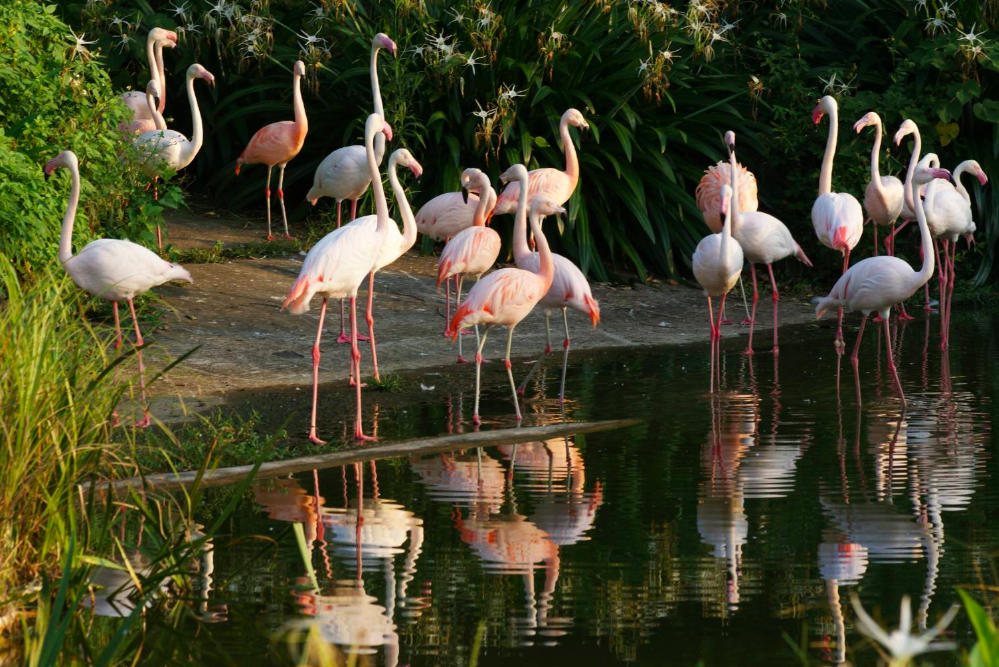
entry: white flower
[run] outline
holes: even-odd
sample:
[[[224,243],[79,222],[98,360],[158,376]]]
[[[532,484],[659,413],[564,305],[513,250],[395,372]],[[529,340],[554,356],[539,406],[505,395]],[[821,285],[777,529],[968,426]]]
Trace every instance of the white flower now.
[[[729,40],[724,36],[724,34],[714,30],[711,33],[710,40],[712,44],[717,41],[726,42]]]
[[[648,68],[650,64],[651,57],[645,60],[641,60],[638,69],[638,74],[643,74]]]
[[[483,110],[480,103],[476,99],[476,104],[478,108],[478,111],[473,111],[470,115],[478,117],[481,121],[485,121],[488,117],[496,113],[496,109]]]
[[[214,14],[221,15],[225,14],[227,9],[227,4],[226,0],[218,0],[218,2],[212,5],[207,13],[209,17]]]
[[[186,1],[178,6],[172,3],[171,4],[170,8],[175,18],[179,17],[181,19],[186,22],[188,19],[188,13],[189,7]]]
[[[304,43],[309,47],[325,44],[325,40],[316,35],[309,35],[303,31],[300,33],[296,33],[296,35],[299,39],[304,40]],[[302,50],[305,51],[309,49],[303,47]],[[301,42],[299,46],[302,46]]]
[[[312,16],[314,21],[319,22],[325,21],[328,16],[328,10],[321,4],[314,4],[313,7],[314,7],[307,15]]]
[[[823,92],[832,92],[836,89],[838,84],[837,79],[837,73],[834,72],[828,79],[822,79],[820,76],[819,79],[824,85]]]
[[[666,61],[672,63],[677,53],[670,48],[672,42],[668,42],[663,50],[660,51],[661,54]]]
[[[721,33],[724,33],[734,29],[741,20],[741,19],[737,20],[733,23],[729,23],[728,21],[723,19],[721,27]]]
[[[80,55],[83,60],[91,57],[90,51],[86,48],[88,45],[96,43],[97,40],[85,41],[85,32],[78,36],[70,29],[71,34],[75,43],[73,49],[73,56]]]
[[[948,18],[956,18],[956,12],[952,8],[952,3],[944,1],[941,4],[937,12],[937,16],[942,16]]]
[[[476,22],[477,28],[481,30],[487,28],[493,24],[495,20],[495,14],[491,9],[489,5],[484,6],[479,9],[481,16]]]
[[[523,97],[525,93],[522,91],[517,91],[514,86],[508,86],[504,85],[505,89],[501,92],[500,96],[500,100],[507,100],[512,101],[519,97]]]
[[[116,16],[114,16],[109,24],[113,27],[119,27],[119,29],[123,30],[131,27],[131,24],[123,18]]]
[[[788,20],[786,13],[781,12],[773,15],[775,20],[775,24],[780,24],[781,28],[786,28]]]
[[[449,9],[449,13],[454,17],[449,23],[456,23],[462,24],[467,18],[462,13],[458,11],[453,8]]]
[[[916,0],[915,7],[917,11],[924,10],[928,0]]]
[[[117,47],[120,52],[124,52],[128,47],[132,40],[133,39],[126,34],[121,34],[118,38]]]
[[[850,600],[857,615],[856,627],[859,631],[881,644],[892,656],[891,665],[902,667],[909,664],[912,658],[928,652],[953,649],[954,644],[950,642],[932,642],[936,637],[941,634],[955,617],[959,609],[958,605],[953,605],[932,628],[920,635],[911,635],[912,619],[910,599],[907,595],[903,597],[901,603],[899,628],[888,634],[866,613],[855,594]]]
[[[960,36],[960,39],[969,42],[971,45],[978,41],[981,41],[981,35],[983,35],[985,31],[983,30],[982,32],[976,33],[974,31],[977,24],[973,24],[972,28],[966,33],[960,30],[956,30]]]
[[[470,67],[474,76],[475,73],[475,66],[483,63],[475,57],[475,50],[473,49],[472,53],[466,57],[466,65]]]
[[[410,52],[416,57],[422,56],[426,48],[424,45],[418,45],[420,46],[413,47]]]
[[[695,0],[691,2],[688,9],[695,12],[706,16],[710,13],[710,9],[705,5],[701,4],[700,0]]]
[[[942,18],[934,18],[926,20],[927,29],[931,29],[931,34],[935,36],[939,30],[945,33],[949,33],[950,27]]]

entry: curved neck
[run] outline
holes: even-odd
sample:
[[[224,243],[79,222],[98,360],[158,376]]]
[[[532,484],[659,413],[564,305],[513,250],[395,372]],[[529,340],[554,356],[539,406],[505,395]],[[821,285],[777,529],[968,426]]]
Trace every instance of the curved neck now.
[[[193,127],[191,141],[181,146],[183,166],[187,166],[192,161],[199,151],[203,142],[203,128],[201,116],[194,88],[194,76],[188,74],[186,78],[186,87],[189,100]]]
[[[572,190],[574,190],[579,176],[579,167],[576,149],[570,135],[567,116],[563,116],[560,125],[560,135],[563,145],[566,161],[565,173],[569,176],[572,181]]]
[[[378,234],[380,235],[387,231],[390,220],[383,186],[373,145],[375,138],[372,133],[366,130],[365,145],[377,219],[376,228]],[[383,134],[379,130],[378,134]]]
[[[915,206],[911,209],[915,212],[920,232],[921,248],[923,255],[923,263],[921,269],[916,274],[919,280],[917,288],[928,281],[932,277],[935,267],[934,249],[926,217],[922,199],[917,196],[913,198]],[[915,144],[913,153],[910,159],[910,166],[909,173],[912,174],[918,161],[918,152],[921,147],[921,139],[917,129],[915,136]],[[913,184],[913,178],[908,175],[906,186],[909,195],[912,196]]]
[[[296,131],[300,137],[304,137],[308,131],[308,123],[301,91],[301,76],[295,74],[293,84],[293,92],[294,122],[296,127]]]
[[[970,203],[971,201],[969,193],[962,182],[962,176],[967,172],[970,167],[970,161],[965,161],[958,165],[953,172],[952,175],[956,189],[966,202]]]
[[[151,34],[147,39],[146,50],[147,62],[150,72],[150,78],[157,80],[160,84],[160,72],[156,52],[157,44]]]
[[[546,293],[553,281],[554,273],[554,264],[552,254],[549,245],[541,227],[540,216],[532,214],[530,222],[532,231],[537,245],[540,263],[537,273],[544,281]],[[526,191],[526,182],[521,184],[522,192]],[[526,238],[522,235],[521,237],[526,245]]]
[[[921,136],[918,129],[914,132],[913,141],[914,143],[906,178],[903,188],[904,200],[910,211],[916,212],[916,209],[913,203],[913,180],[916,167],[920,158],[921,148]]]
[[[531,254],[527,239],[527,203],[529,183],[529,179],[525,176],[519,180],[519,197],[517,210],[515,216],[513,240],[513,252],[515,260],[518,264],[525,258]],[[480,204],[482,199],[480,194]]]
[[[830,193],[832,190],[832,171],[838,136],[838,109],[834,104],[830,109],[828,114],[829,128],[826,147],[821,169],[819,181],[819,195]]]
[[[734,228],[738,222],[738,216],[739,212],[738,207],[739,198],[738,173],[738,164],[733,150],[730,154],[730,171],[731,177],[730,185],[732,190],[732,194],[730,206],[730,223],[727,218],[727,224],[730,230]]]
[[[397,174],[397,160],[394,154],[389,160],[388,171],[389,179],[393,190],[403,224],[403,245],[408,249],[414,245],[417,237],[417,229],[414,216],[410,205],[408,201],[406,192],[399,180]]]
[[[733,213],[734,201],[730,201],[728,207],[728,211],[725,217],[721,234],[721,248],[722,258],[727,258],[727,251],[731,234],[731,228]]]
[[[385,119],[384,110],[380,89],[377,66],[378,53],[380,48],[377,44],[373,44],[371,49],[370,72],[371,87],[373,96],[374,111]],[[383,133],[378,133],[376,137],[374,146],[376,158],[379,166],[384,156],[386,144],[386,139]]]
[[[69,201],[63,220],[61,231],[59,249],[59,260],[64,264],[72,258],[72,233],[80,195],[80,179],[79,170],[77,164],[73,163],[69,166],[72,182]]]
[[[871,155],[871,181],[880,195],[884,198],[885,193],[883,188],[879,171],[879,159],[883,136],[883,128],[881,119],[878,117],[875,127],[875,140]]]
[[[486,217],[491,207],[491,202],[495,197],[495,193],[489,184],[480,187],[478,194],[479,200],[473,215],[473,226],[485,226]]]
[[[147,92],[146,97],[147,105],[154,123],[156,130],[165,130],[166,126],[164,118],[155,103],[153,95],[152,95]]]
[[[157,42],[155,46],[155,70],[150,63],[150,67],[155,73],[153,77],[158,82],[160,91],[160,102],[157,110],[161,115],[165,109],[166,99],[167,93],[165,79],[165,69],[163,57],[163,47],[162,43]]]

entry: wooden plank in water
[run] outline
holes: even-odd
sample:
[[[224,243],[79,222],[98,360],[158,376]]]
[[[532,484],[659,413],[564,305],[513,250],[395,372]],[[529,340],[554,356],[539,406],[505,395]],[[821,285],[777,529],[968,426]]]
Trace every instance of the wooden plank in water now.
[[[541,426],[491,430],[473,433],[414,439],[385,445],[379,445],[263,463],[254,478],[261,479],[382,459],[409,456],[419,456],[458,450],[522,443],[559,437],[619,429],[642,423],[637,419],[620,419],[594,422],[571,422]],[[115,494],[127,493],[129,489],[153,491],[168,491],[191,485],[197,477],[197,470],[177,473],[172,472],[148,475],[144,478],[135,477],[113,482],[109,486]],[[206,471],[202,479],[202,487],[222,486],[242,480],[254,470],[252,464]],[[95,488],[99,492],[106,492],[109,483],[101,483]]]

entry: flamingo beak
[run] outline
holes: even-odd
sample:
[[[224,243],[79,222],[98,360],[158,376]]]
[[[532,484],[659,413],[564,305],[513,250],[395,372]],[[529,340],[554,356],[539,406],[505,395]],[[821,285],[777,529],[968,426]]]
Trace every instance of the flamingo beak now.
[[[977,174],[979,181],[981,186],[985,186],[988,182],[988,178],[984,171],[979,170]]]
[[[387,122],[383,122],[383,132],[385,136],[388,141],[392,141],[393,135],[392,128]]]
[[[45,179],[47,182],[55,168],[56,168],[55,159],[48,161],[43,170]]]
[[[812,113],[812,119],[814,124],[819,124],[824,114],[820,106],[817,106]]]
[[[154,95],[153,97],[154,103],[156,107],[159,107],[160,99],[158,95]]]
[[[468,191],[465,187],[461,187],[461,191],[463,202],[463,203],[467,204],[468,202]]]
[[[853,127],[856,133],[860,133],[865,126],[866,128],[866,122],[865,124],[864,119],[861,119],[856,122]]]
[[[485,224],[486,226],[490,226],[491,222],[495,209],[495,205],[489,212],[486,217]]]
[[[415,178],[419,179],[422,176],[423,170],[422,166],[414,161],[414,163],[410,165],[410,169],[413,174]]]

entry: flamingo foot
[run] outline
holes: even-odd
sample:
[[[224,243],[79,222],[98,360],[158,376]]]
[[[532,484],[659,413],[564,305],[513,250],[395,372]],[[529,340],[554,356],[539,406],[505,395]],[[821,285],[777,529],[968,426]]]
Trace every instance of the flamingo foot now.
[[[368,436],[363,433],[360,429],[356,429],[354,436],[355,440],[362,442],[369,441],[375,441],[378,439],[373,436]]]
[[[518,423],[520,423],[523,419],[522,415],[518,414],[514,416],[516,417],[515,418]]]
[[[357,382],[353,379],[355,378],[350,378],[349,381],[349,386],[352,387],[357,387]],[[361,386],[362,389],[367,388],[367,384],[362,382],[360,386]]]
[[[452,335],[451,330],[447,327],[443,332],[442,336],[449,339]]]
[[[749,317],[745,317],[740,323],[742,325],[751,325],[755,323],[755,321]]]
[[[465,358],[461,355],[458,355],[457,359],[457,363],[462,364],[466,364],[471,362]]]
[[[284,234],[283,237],[284,239],[289,241],[293,241],[298,240],[293,236],[289,234]]]
[[[335,341],[338,344],[349,344],[351,341],[351,337],[344,332],[342,332]]]
[[[267,241],[274,241],[276,237],[271,234],[269,234],[264,237]]]
[[[745,356],[750,356],[754,354],[754,352],[752,348],[747,348],[742,354]]]
[[[883,317],[882,319],[880,315],[873,317],[871,321],[877,323],[883,322]]]
[[[724,319],[718,324],[723,325],[731,325],[735,323],[732,320],[728,319]]]
[[[309,434],[309,440],[313,443],[319,445],[323,445],[328,444],[319,438],[318,437],[314,428],[311,428]]]
[[[772,351],[773,355],[778,356],[779,354],[779,347],[775,345],[772,349]]]
[[[913,316],[908,314],[906,311],[902,310],[898,316],[898,321],[906,321],[913,320],[916,318]]]
[[[482,424],[482,420],[480,416],[476,413],[473,417],[472,421],[475,426],[478,426]]]
[[[148,428],[151,424],[151,418],[148,412],[144,414],[143,419],[133,425],[136,428],[143,429]]]

